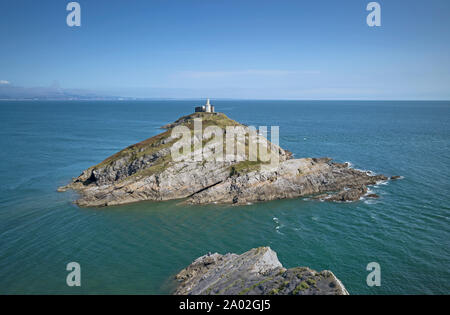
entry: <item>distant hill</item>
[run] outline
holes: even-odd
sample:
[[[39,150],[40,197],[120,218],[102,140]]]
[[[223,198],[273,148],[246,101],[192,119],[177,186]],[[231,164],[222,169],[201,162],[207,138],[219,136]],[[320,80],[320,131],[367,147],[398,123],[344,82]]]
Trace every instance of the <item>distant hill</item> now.
[[[56,85],[48,87],[31,87],[31,88],[16,86],[8,84],[2,84],[0,87],[0,100],[95,100],[93,99],[102,100],[102,99],[109,100],[125,99],[121,97],[108,95],[103,95],[92,91],[79,89],[63,89]]]

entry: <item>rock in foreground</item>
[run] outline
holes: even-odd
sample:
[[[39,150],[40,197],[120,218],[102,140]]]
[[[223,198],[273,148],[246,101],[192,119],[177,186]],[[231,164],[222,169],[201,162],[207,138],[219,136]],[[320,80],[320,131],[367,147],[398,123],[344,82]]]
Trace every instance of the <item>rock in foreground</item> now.
[[[179,284],[174,294],[179,295],[282,295],[345,295],[349,294],[343,285],[331,271],[326,271],[317,272],[306,267],[301,267],[285,269],[279,261],[275,252],[268,247],[259,247],[251,250],[240,255],[232,254],[221,255],[217,253],[203,256],[196,259],[193,263],[176,275]]]

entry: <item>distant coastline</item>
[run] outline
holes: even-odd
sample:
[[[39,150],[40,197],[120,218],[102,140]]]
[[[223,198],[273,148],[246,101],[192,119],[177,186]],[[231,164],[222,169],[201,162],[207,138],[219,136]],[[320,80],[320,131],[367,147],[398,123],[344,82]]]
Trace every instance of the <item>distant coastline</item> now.
[[[110,97],[106,96],[100,97],[83,97],[61,98],[0,98],[0,102],[11,101],[187,101],[200,100],[200,97],[190,98],[146,97]],[[414,100],[404,99],[352,99],[292,99],[266,99],[244,98],[215,98],[216,101],[270,101],[293,102],[399,102],[432,102],[436,103],[443,102],[450,102],[450,99],[418,99]]]

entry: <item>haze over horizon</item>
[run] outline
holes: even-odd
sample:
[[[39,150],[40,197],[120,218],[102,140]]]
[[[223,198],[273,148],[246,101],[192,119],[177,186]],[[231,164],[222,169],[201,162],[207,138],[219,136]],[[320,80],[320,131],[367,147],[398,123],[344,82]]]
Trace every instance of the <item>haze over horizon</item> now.
[[[36,2],[18,0],[0,2],[0,41],[0,95],[19,87],[66,91],[118,97],[152,98],[306,99],[405,100],[450,100],[450,20],[448,16],[450,2],[444,0],[418,1],[378,1],[381,5],[381,27],[369,27],[366,23],[368,0],[331,1],[323,0],[314,2],[298,1],[220,1],[180,0],[162,1],[94,1],[81,0],[81,27],[69,27],[66,23],[68,1],[45,0]]]

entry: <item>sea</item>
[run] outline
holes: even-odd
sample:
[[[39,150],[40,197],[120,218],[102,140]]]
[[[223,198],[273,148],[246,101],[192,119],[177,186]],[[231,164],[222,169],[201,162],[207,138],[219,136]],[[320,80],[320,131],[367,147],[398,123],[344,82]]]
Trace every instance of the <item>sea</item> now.
[[[354,203],[332,203],[302,198],[236,206],[217,205],[187,206],[178,201],[146,202],[103,208],[79,208],[72,202],[78,198],[75,192],[57,193],[58,186],[65,185],[85,169],[100,162],[121,149],[162,132],[161,126],[189,113],[205,100],[123,101],[0,101],[0,294],[171,294],[175,286],[174,275],[198,257],[208,253],[242,253],[254,247],[271,246],[285,267],[307,266],[316,270],[332,270],[351,294],[450,294],[450,101],[289,101],[217,100],[212,102],[217,110],[244,124],[254,126],[279,126],[279,145],[293,153],[295,157],[330,157],[339,162],[348,162],[355,168],[389,176],[398,175],[401,179],[369,187],[380,199],[363,199]],[[81,286],[67,286],[67,266],[71,261],[80,265]],[[367,266],[374,262],[379,265],[380,285],[371,286],[372,269]]]

